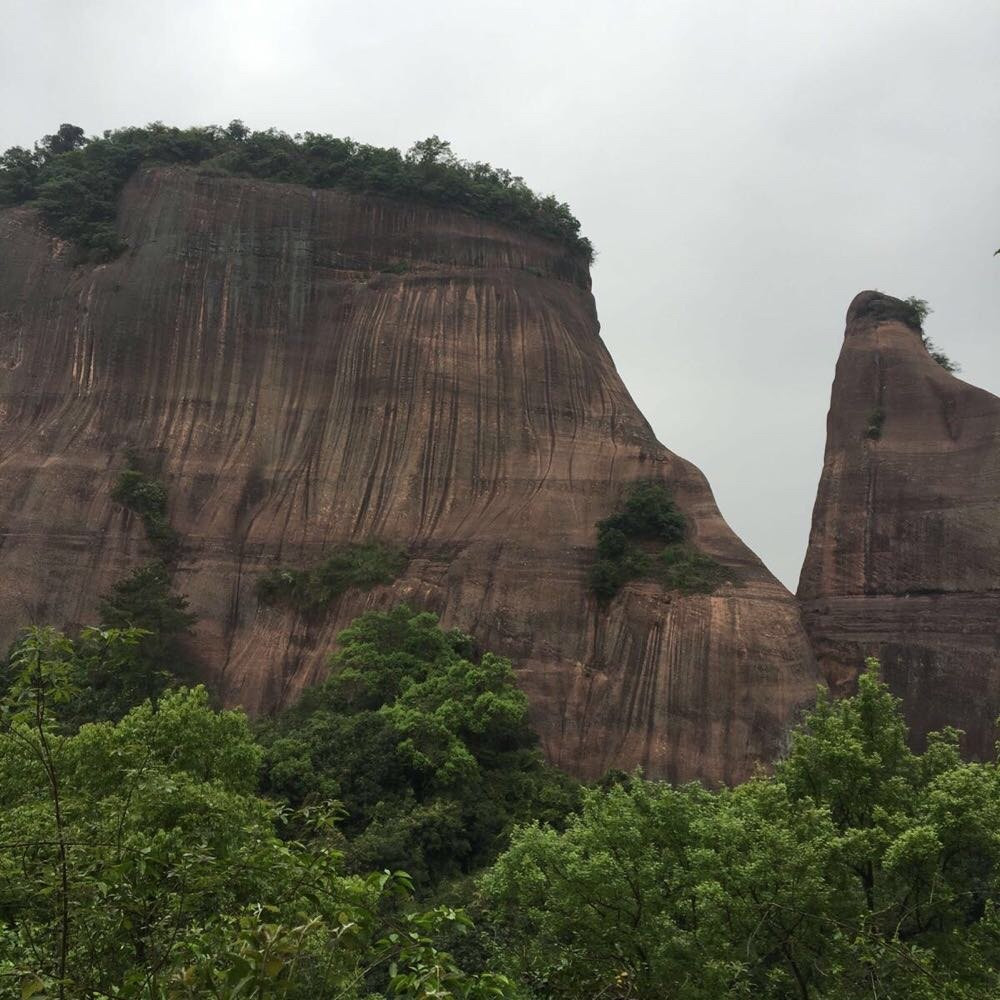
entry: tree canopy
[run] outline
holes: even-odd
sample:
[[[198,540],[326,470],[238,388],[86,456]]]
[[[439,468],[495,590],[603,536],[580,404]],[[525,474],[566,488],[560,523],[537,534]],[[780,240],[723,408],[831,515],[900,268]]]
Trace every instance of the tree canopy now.
[[[0,205],[35,201],[46,223],[56,234],[75,242],[96,259],[108,259],[124,249],[114,227],[117,198],[128,178],[142,164],[185,164],[220,173],[307,185],[316,188],[337,187],[454,208],[511,225],[563,243],[572,254],[592,263],[593,245],[580,234],[580,224],[564,202],[534,193],[520,176],[482,162],[467,162],[455,156],[449,143],[435,135],[415,143],[405,154],[394,148],[382,148],[326,134],[308,132],[292,136],[274,129],[254,131],[236,119],[227,127],[210,126],[182,129],[158,123],[114,130],[88,140],[78,126],[65,124],[29,149],[13,146],[0,157]]]
[[[368,612],[339,636],[340,648],[331,661],[331,677],[263,730],[266,790],[297,807],[335,799],[343,809],[348,861],[358,870],[404,867],[423,888],[480,868],[498,854],[515,823],[538,817],[559,825],[576,803],[575,783],[543,762],[527,717],[527,700],[514,684],[511,662],[488,652],[476,657],[471,639],[460,632],[441,630],[435,616],[400,606],[390,612]]]
[[[279,716],[257,727],[240,711],[219,711],[202,687],[145,687],[136,652],[161,630],[185,625],[183,598],[130,585],[114,598],[121,620],[68,637],[50,628],[29,628],[10,653],[0,694],[0,996],[94,1000],[98,997],[375,1000],[379,998],[549,1000],[750,1000],[994,1000],[1000,993],[1000,765],[961,760],[956,730],[933,734],[922,753],[912,751],[900,709],[871,660],[854,696],[835,701],[821,694],[774,769],[732,789],[679,785],[616,773],[584,790],[543,763],[508,661],[477,649],[470,637],[406,607],[363,615],[341,634],[328,679]],[[636,501],[620,523],[658,538],[677,529],[659,505]]]
[[[102,997],[261,999],[335,997],[489,998],[510,995],[502,976],[466,974],[435,941],[468,925],[468,918],[448,906],[421,910],[410,905],[411,882],[403,872],[346,875],[330,809],[320,805],[296,814],[256,793],[262,752],[243,713],[215,711],[202,688],[173,690],[128,712],[118,723],[88,724],[68,734],[52,709],[75,696],[71,643],[53,629],[28,630],[8,663],[9,682],[0,713],[0,995],[85,1000]],[[127,642],[126,633],[108,633],[108,643]]]
[[[585,793],[583,809],[562,834],[535,822],[516,832],[510,848],[480,882],[496,963],[536,997],[676,998],[682,1000],[729,998],[848,1000],[871,998],[983,1000],[1000,995],[1000,772],[995,763],[962,763],[954,730],[936,735],[920,756],[909,749],[898,702],[879,680],[873,660],[856,696],[835,703],[824,696],[794,734],[790,751],[772,776],[760,776],[739,787],[710,792],[696,785],[677,787],[637,778]]]

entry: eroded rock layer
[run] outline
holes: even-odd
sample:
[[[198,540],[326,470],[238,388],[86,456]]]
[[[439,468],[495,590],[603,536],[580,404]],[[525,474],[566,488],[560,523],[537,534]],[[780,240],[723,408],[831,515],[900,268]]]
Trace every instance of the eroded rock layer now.
[[[880,655],[891,688],[904,699],[904,707],[918,742],[930,731],[949,724],[964,728],[966,751],[977,756],[991,755],[1000,707],[1000,399],[951,375],[929,356],[907,304],[877,292],[862,292],[852,301],[832,392],[824,465],[813,516],[811,537],[798,592],[819,664],[834,690],[849,690],[867,655]]]
[[[582,776],[641,764],[653,775],[735,781],[777,752],[798,709],[814,695],[815,668],[793,599],[724,524],[701,472],[661,447],[620,381],[600,337],[587,268],[554,243],[457,213],[348,194],[160,169],[144,169],[128,184],[117,222],[131,249],[109,265],[71,267],[69,249],[50,238],[27,207],[0,214],[0,643],[30,619],[64,625],[94,621],[98,594],[150,555],[141,527],[109,495],[130,451],[155,468],[170,492],[170,516],[185,545],[176,580],[198,614],[197,652],[228,703],[262,712],[287,701],[320,675],[338,630],[365,608],[407,599],[514,659],[549,758]],[[598,520],[615,508],[626,483],[651,478],[666,481],[689,520],[694,543],[736,571],[738,581],[709,596],[683,597],[648,583],[630,585],[603,611],[586,588]],[[270,566],[314,566],[333,543],[372,537],[399,543],[412,553],[408,569],[393,585],[343,596],[320,622],[259,604],[254,583]]]

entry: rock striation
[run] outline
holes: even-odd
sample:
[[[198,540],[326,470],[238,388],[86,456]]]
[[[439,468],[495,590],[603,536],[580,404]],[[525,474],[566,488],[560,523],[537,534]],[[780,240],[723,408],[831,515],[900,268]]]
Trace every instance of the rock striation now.
[[[933,360],[922,342],[918,318],[906,303],[875,291],[860,292],[848,309],[846,331],[833,385],[824,462],[798,594],[820,668],[834,691],[849,691],[866,655],[880,655],[890,688],[900,697],[918,744],[928,732],[949,724],[965,729],[965,751],[974,756],[992,755],[1000,706],[1000,399],[955,377]]]
[[[794,600],[724,523],[701,472],[660,445],[624,387],[601,340],[587,266],[554,242],[452,211],[367,196],[207,175],[177,167],[139,170],[121,196],[117,226],[130,249],[109,264],[73,267],[71,250],[50,236],[27,206],[0,213],[0,643],[30,620],[66,626],[95,620],[98,595],[151,555],[140,524],[110,497],[127,455],[138,455],[169,489],[171,522],[185,546],[175,579],[197,613],[196,652],[226,702],[260,713],[287,702],[320,676],[339,629],[360,612],[404,600],[432,610],[514,661],[549,759],[584,777],[641,764],[650,775],[735,782],[778,752],[801,706],[813,697],[818,676]],[[627,484],[645,478],[665,481],[688,520],[693,541],[737,576],[712,595],[681,596],[649,583],[630,583],[605,610],[586,585],[596,543],[595,523],[615,509]],[[254,583],[274,565],[310,567],[336,544],[372,537],[406,547],[408,570],[392,584],[341,596],[322,619],[261,605]]]

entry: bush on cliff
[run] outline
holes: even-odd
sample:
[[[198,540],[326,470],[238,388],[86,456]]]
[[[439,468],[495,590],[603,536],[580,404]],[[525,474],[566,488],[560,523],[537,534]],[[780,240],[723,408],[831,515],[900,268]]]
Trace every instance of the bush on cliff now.
[[[347,138],[309,132],[292,136],[276,130],[252,131],[236,120],[226,128],[213,126],[178,129],[158,123],[106,132],[87,141],[76,126],[63,125],[56,136],[47,136],[31,150],[14,146],[0,157],[0,205],[35,200],[45,221],[55,234],[74,241],[95,259],[108,259],[124,249],[114,227],[118,195],[131,174],[143,163],[201,165],[210,172],[302,184],[318,188],[336,187],[456,208],[484,218],[506,223],[563,243],[571,253],[591,263],[594,250],[567,205],[550,196],[537,196],[519,176],[485,163],[463,161],[454,156],[449,143],[434,136],[416,143],[405,155],[397,149],[368,146]]]
[[[167,514],[168,495],[164,485],[130,464],[120,475],[112,492],[112,499],[119,503],[138,516],[143,524],[148,541],[161,559],[169,561],[177,556],[180,546],[179,536],[170,525]]]
[[[318,615],[327,609],[333,600],[350,589],[368,590],[378,585],[390,583],[405,570],[408,560],[405,552],[393,546],[376,541],[360,542],[336,546],[320,565],[306,570],[278,568],[269,571],[259,579],[256,588],[257,595],[262,603],[292,608],[307,616]]]
[[[933,310],[929,307],[927,300],[912,296],[903,301],[910,311],[908,320],[909,324],[919,331],[924,345],[933,360],[950,373],[960,372],[960,366],[954,362],[943,352],[938,349],[935,343],[923,330],[923,323]]]
[[[597,523],[597,560],[589,571],[590,587],[602,604],[610,601],[628,581],[638,579],[655,579],[661,586],[687,594],[712,592],[732,576],[730,571],[705,554],[684,543],[687,530],[685,519],[662,484],[651,481],[632,484],[626,492],[622,510]]]

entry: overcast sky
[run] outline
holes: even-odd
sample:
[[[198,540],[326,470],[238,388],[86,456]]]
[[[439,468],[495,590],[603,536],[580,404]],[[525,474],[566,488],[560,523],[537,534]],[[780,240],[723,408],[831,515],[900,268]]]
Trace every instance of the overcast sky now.
[[[876,0],[688,2],[489,2],[289,0],[2,0],[0,39],[0,149],[30,142],[68,120],[92,132],[159,119],[177,125],[221,123],[240,116],[251,126],[320,131],[402,148],[434,132],[450,140],[458,155],[509,167],[536,189],[568,201],[599,251],[593,284],[604,336],[628,387],[664,444],[702,467],[730,524],[792,590],[797,584],[821,462],[829,391],[849,300],[864,287],[928,299],[934,311],[926,328],[972,382],[1000,394],[1000,259],[990,256],[1000,244],[1000,7],[998,0]]]

